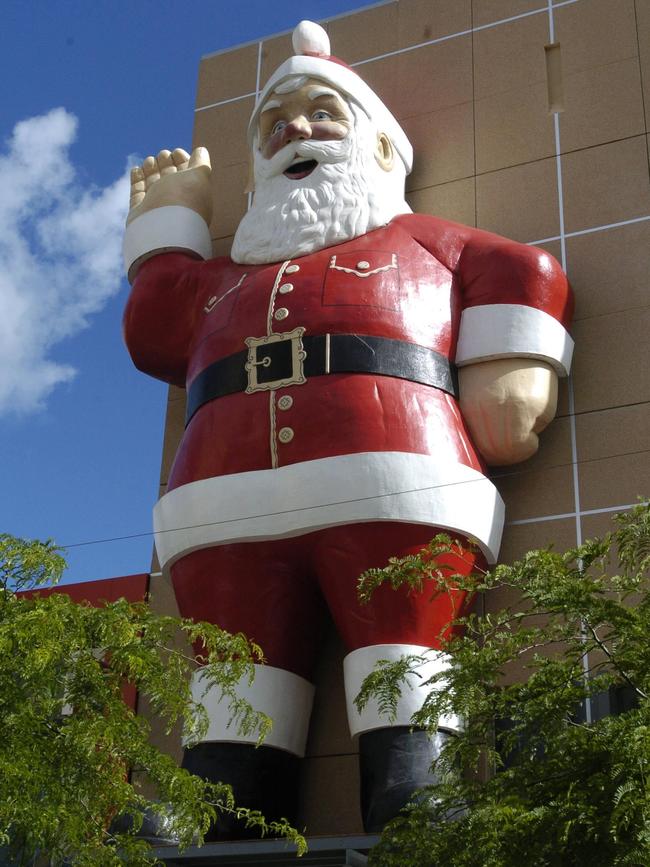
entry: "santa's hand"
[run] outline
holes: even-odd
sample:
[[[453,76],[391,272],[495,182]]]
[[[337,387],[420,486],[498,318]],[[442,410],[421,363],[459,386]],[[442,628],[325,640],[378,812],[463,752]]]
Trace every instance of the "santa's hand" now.
[[[205,147],[197,147],[190,156],[184,149],[162,150],[156,157],[148,156],[141,165],[132,169],[131,174],[130,209],[127,219],[127,225],[137,217],[156,208],[173,205],[188,207],[198,213],[209,225],[212,214],[212,198],[210,178],[211,170],[209,153]]]
[[[557,375],[551,366],[541,361],[518,358],[507,358],[473,364],[459,369],[460,407],[476,447],[488,464],[505,465],[517,463],[534,455],[538,448],[538,433],[544,429],[554,417],[557,404]]]

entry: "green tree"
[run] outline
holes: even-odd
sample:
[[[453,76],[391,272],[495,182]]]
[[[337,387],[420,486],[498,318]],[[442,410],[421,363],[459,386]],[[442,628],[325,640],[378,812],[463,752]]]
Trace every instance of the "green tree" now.
[[[231,635],[210,624],[159,616],[144,603],[133,604],[122,600],[99,607],[74,603],[63,593],[44,595],[25,593],[59,580],[66,563],[52,542],[29,542],[0,534],[0,845],[8,846],[17,863],[28,863],[37,852],[55,864],[94,865],[145,865],[154,862],[149,845],[136,834],[145,809],[160,814],[183,845],[199,841],[222,812],[237,810],[229,786],[208,783],[177,767],[173,759],[150,745],[148,721],[134,714],[121,697],[125,683],[134,684],[169,730],[180,720],[190,741],[199,740],[207,725],[205,710],[192,699],[187,681],[198,662],[178,644],[179,630],[189,644],[203,647],[201,658],[211,683],[220,687],[240,728],[264,736],[272,721],[235,698],[234,687],[240,677],[253,677],[253,664],[262,660],[262,651],[242,635]],[[243,820],[259,826],[261,832],[283,833],[304,850],[304,840],[284,822],[267,825],[260,814],[242,809]],[[139,771],[155,785],[159,799],[151,802],[131,780],[131,771]],[[115,820],[125,816],[134,817],[130,831],[114,832]]]
[[[521,602],[496,613],[461,617],[462,633],[447,643],[451,667],[430,681],[431,690],[423,709],[412,722],[433,731],[441,713],[457,713],[465,719],[464,730],[447,744],[435,768],[439,783],[419,796],[417,804],[388,825],[370,858],[375,867],[435,867],[443,863],[455,867],[548,867],[552,865],[650,865],[650,505],[642,504],[616,518],[615,532],[562,554],[547,550],[530,551],[520,561],[465,580],[437,566],[435,556],[453,545],[447,537],[437,537],[424,555],[393,561],[384,569],[373,570],[360,578],[360,595],[366,599],[377,585],[387,580],[395,586],[406,584],[438,594],[460,584],[488,599],[502,587]],[[417,671],[418,658],[381,666],[366,680],[357,702],[362,707],[372,693],[390,714],[406,669]],[[622,712],[590,719],[585,707],[594,707],[604,694],[628,697]],[[525,680],[512,678],[514,664],[526,668]]]

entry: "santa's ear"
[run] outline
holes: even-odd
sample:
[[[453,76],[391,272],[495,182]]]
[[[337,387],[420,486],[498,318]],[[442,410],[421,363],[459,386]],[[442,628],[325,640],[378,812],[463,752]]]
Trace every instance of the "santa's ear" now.
[[[254,163],[253,154],[250,152],[248,163],[248,176],[246,186],[244,192],[246,194],[255,192]]]
[[[388,173],[392,170],[394,162],[394,150],[391,142],[387,135],[383,132],[378,134],[375,152],[375,158],[382,169]]]

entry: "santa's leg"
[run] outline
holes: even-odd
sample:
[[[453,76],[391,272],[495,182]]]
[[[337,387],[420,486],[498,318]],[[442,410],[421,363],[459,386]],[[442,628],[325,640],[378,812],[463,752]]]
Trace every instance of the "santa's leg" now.
[[[265,712],[274,724],[262,747],[256,747],[257,733],[242,734],[230,717],[227,700],[215,688],[202,697],[201,672],[194,676],[193,691],[209,712],[209,727],[203,742],[185,751],[183,767],[206,779],[231,784],[237,806],[261,811],[267,820],[296,819],[300,759],[304,754],[313,697],[311,672],[320,629],[322,603],[316,581],[309,578],[299,540],[229,545],[193,552],[172,566],[172,579],[182,615],[212,622],[232,633],[241,632],[261,646],[268,664],[257,665],[254,682],[241,681],[237,688],[238,696],[247,699],[256,710]],[[222,813],[208,839],[233,839],[260,834],[230,814]]]
[[[456,718],[438,720],[438,731],[432,736],[425,732],[411,729],[411,717],[422,705],[427,692],[420,684],[447,664],[446,655],[440,650],[442,639],[450,634],[450,624],[463,613],[467,597],[463,591],[444,592],[432,601],[433,587],[426,584],[422,593],[416,593],[404,587],[396,590],[385,584],[376,590],[369,604],[361,606],[356,597],[357,579],[368,568],[385,566],[391,556],[401,557],[421,550],[439,530],[427,526],[385,523],[371,523],[323,530],[317,538],[319,579],[330,609],[349,652],[344,663],[345,689],[351,734],[358,739],[360,762],[362,815],[366,832],[377,832],[407,804],[416,790],[434,782],[430,769],[446,738],[453,737],[459,723]],[[406,655],[422,655],[424,660],[401,693],[395,719],[390,719],[379,712],[377,701],[372,699],[360,714],[355,706],[354,700],[365,678],[381,659],[396,660]],[[462,537],[453,536],[455,552],[438,558],[452,565],[455,573],[466,574],[485,565],[482,556],[471,550]]]

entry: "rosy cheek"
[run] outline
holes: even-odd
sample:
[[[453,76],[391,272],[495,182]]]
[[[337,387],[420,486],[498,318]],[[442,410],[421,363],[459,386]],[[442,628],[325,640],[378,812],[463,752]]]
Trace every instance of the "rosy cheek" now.
[[[262,155],[267,159],[273,156],[282,148],[283,144],[282,132],[281,130],[268,137],[261,149]]]
[[[316,121],[311,123],[312,138],[318,140],[342,140],[348,135],[348,126],[335,121]]]

